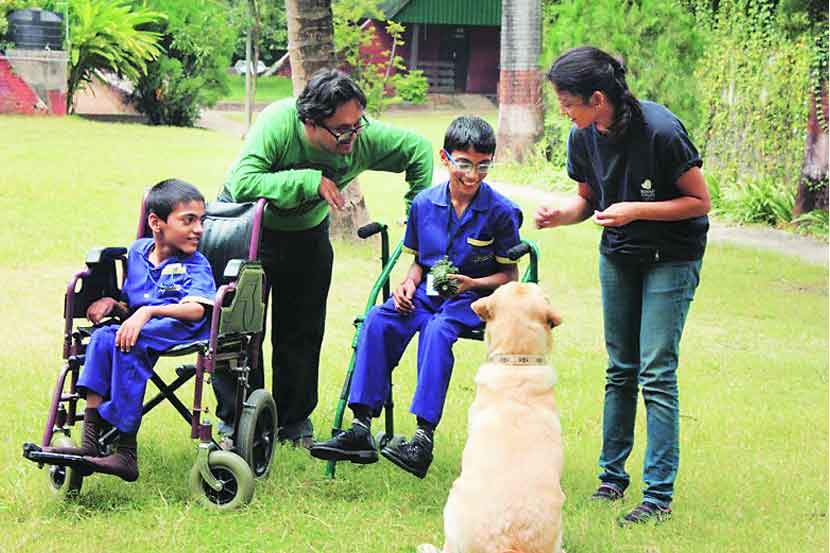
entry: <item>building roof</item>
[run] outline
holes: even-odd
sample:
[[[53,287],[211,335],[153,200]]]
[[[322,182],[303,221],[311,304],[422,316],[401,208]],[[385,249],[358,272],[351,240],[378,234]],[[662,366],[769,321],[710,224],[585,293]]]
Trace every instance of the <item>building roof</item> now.
[[[380,6],[387,18],[402,23],[440,24],[466,26],[501,26],[501,0],[384,0]]]

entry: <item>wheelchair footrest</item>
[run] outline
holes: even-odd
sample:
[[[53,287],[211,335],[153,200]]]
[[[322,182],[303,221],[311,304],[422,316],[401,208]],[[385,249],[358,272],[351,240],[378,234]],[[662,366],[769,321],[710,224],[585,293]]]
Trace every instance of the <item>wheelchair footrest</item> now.
[[[43,451],[41,447],[32,443],[25,443],[23,446],[23,457],[36,463],[43,464],[65,466],[78,470],[85,476],[91,475],[94,471],[93,466],[81,456],[55,453]]]

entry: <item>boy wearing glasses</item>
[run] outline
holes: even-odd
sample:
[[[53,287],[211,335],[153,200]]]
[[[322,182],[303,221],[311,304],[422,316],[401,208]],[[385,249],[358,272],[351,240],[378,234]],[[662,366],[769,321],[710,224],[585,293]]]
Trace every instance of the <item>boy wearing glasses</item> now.
[[[310,447],[314,429],[309,418],[317,403],[318,368],[332,268],[333,254],[329,238],[329,209],[343,209],[345,201],[340,191],[365,170],[405,172],[410,191],[404,196],[407,206],[418,192],[431,184],[433,169],[431,145],[428,140],[410,131],[391,127],[365,118],[366,96],[346,74],[333,69],[322,69],[313,75],[298,98],[275,102],[262,112],[248,134],[241,153],[229,172],[219,200],[243,202],[263,197],[270,201],[265,217],[261,257],[271,289],[272,341],[272,386],[278,413],[279,439]],[[232,429],[235,382],[232,373],[217,371],[213,380],[218,399],[217,416]],[[263,371],[260,365],[251,374],[251,388],[263,387]]]
[[[454,120],[447,130],[440,156],[450,175],[449,181],[418,193],[411,206],[403,246],[414,258],[405,278],[387,302],[371,310],[361,330],[349,400],[354,419],[350,428],[332,439],[312,446],[310,455],[323,460],[346,460],[360,464],[375,463],[378,457],[370,426],[372,417],[378,417],[388,392],[390,371],[397,365],[409,341],[419,331],[417,384],[410,410],[417,418],[418,427],[412,439],[384,447],[381,454],[398,466],[420,478],[424,478],[432,461],[433,433],[440,420],[454,363],[452,346],[464,330],[480,328],[483,324],[469,305],[499,286],[519,277],[516,264],[507,257],[507,251],[518,243],[522,214],[518,207],[482,181],[493,161],[496,143],[493,128],[480,117],[463,116]],[[455,281],[454,294],[438,294],[436,267],[450,261],[459,271],[447,277]]]

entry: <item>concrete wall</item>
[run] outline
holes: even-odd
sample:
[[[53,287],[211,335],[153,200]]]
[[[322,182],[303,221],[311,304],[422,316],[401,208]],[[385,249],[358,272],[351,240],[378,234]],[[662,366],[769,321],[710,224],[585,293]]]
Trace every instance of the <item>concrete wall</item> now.
[[[0,112],[15,113],[65,115],[66,111],[66,87],[68,55],[63,51],[7,49],[5,57],[0,59],[6,63],[0,64],[0,77],[6,85],[0,84]]]

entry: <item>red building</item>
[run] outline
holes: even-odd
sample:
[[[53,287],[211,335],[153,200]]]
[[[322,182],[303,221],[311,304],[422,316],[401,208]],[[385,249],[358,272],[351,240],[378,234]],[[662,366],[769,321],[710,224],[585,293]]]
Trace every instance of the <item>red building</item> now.
[[[428,78],[431,92],[458,92],[496,95],[498,87],[500,52],[501,0],[387,0],[380,4],[387,18],[403,24],[407,28],[404,37],[405,45],[397,51],[404,59],[408,68],[422,70]],[[373,20],[372,25],[377,35],[378,51],[391,49],[391,38],[385,32],[383,22]]]

